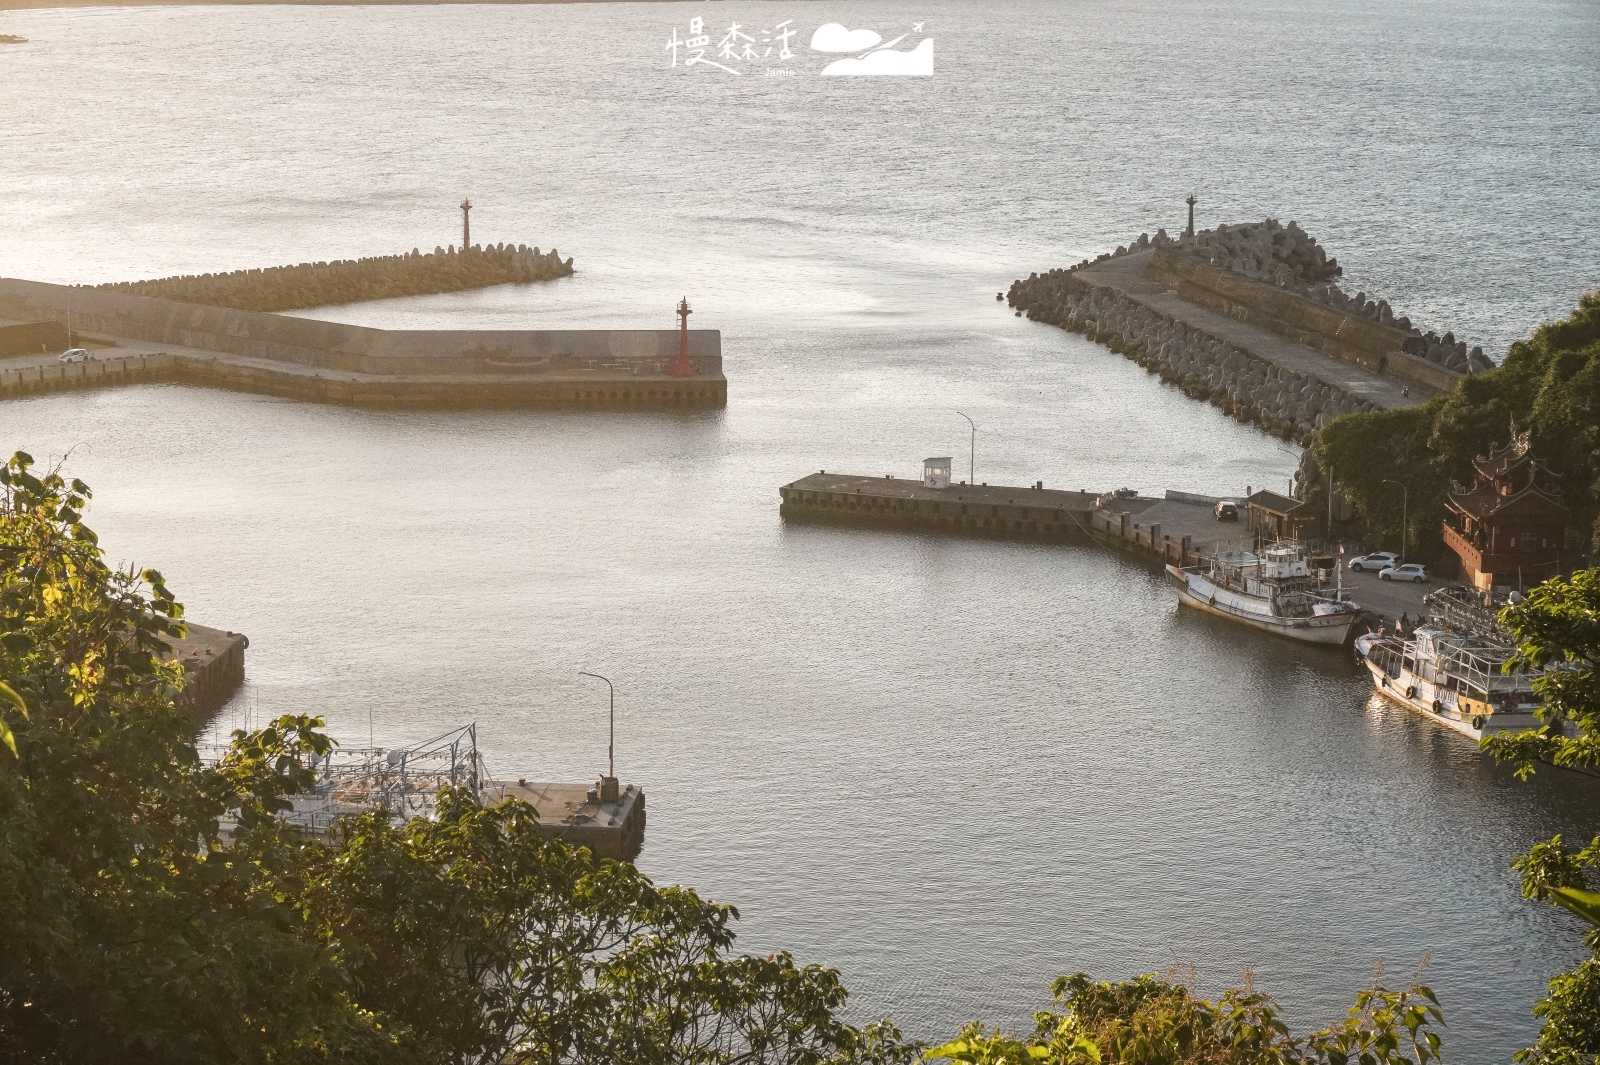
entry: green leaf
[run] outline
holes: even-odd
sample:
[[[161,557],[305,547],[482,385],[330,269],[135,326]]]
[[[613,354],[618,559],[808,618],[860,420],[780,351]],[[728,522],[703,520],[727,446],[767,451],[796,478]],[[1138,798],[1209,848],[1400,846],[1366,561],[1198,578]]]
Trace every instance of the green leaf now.
[[[0,703],[6,703],[16,708],[24,718],[29,717],[25,701],[11,687],[0,681]],[[15,740],[14,733],[4,721],[0,718],[0,742],[10,749],[14,757],[20,757]]]
[[[1553,901],[1579,916],[1592,925],[1600,927],[1600,893],[1571,887],[1555,887],[1548,890]]]
[[[944,1058],[954,1059],[968,1051],[969,1045],[965,1040],[956,1040],[926,1051],[923,1056],[924,1061],[931,1061]]]

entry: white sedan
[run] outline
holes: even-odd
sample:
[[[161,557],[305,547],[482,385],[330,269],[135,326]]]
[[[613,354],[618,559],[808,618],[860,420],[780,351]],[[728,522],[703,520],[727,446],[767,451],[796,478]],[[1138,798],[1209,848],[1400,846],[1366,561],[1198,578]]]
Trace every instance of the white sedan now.
[[[1351,559],[1347,567],[1353,571],[1362,571],[1373,570],[1380,571],[1399,565],[1398,554],[1391,552],[1377,552]]]
[[[1406,564],[1383,569],[1378,575],[1380,580],[1401,581],[1408,581],[1416,583],[1423,583],[1429,579],[1424,566],[1419,564]]]

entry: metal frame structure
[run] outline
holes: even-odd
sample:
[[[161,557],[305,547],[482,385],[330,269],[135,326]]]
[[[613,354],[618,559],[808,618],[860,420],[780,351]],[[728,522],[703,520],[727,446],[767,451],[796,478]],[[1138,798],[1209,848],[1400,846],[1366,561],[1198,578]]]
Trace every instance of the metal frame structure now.
[[[317,778],[308,792],[291,797],[292,808],[281,813],[284,820],[314,832],[327,832],[340,818],[384,811],[393,823],[402,824],[416,817],[434,816],[439,792],[446,787],[468,787],[481,801],[487,775],[477,744],[475,722],[416,744],[399,748],[335,748],[311,766]]]

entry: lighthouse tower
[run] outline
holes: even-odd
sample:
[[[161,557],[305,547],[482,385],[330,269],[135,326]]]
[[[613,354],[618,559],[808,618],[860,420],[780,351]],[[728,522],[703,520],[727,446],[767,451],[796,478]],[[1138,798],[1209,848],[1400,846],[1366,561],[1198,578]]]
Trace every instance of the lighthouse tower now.
[[[688,332],[687,323],[688,315],[692,313],[685,296],[680,302],[676,312],[680,320],[678,360],[668,371],[669,375],[683,377],[696,375],[696,371],[688,360]]]

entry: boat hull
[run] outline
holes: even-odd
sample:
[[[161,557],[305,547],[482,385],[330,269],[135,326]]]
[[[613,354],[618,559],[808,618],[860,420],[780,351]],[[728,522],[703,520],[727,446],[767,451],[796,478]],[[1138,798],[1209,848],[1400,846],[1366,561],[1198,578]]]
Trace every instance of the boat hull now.
[[[1248,610],[1239,602],[1243,597],[1215,587],[1196,575],[1170,564],[1165,568],[1170,581],[1176,588],[1180,602],[1197,610],[1267,632],[1301,642],[1334,646],[1340,646],[1350,641],[1359,622],[1359,616],[1355,611],[1300,618],[1285,618],[1266,615]]]
[[[1499,732],[1517,732],[1539,728],[1542,724],[1534,713],[1496,712],[1488,715],[1461,711],[1455,690],[1438,686],[1404,669],[1396,676],[1392,676],[1363,653],[1362,661],[1372,675],[1375,689],[1380,695],[1475,741]]]

